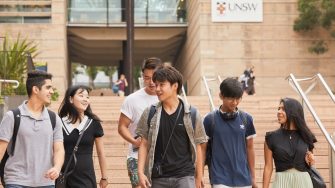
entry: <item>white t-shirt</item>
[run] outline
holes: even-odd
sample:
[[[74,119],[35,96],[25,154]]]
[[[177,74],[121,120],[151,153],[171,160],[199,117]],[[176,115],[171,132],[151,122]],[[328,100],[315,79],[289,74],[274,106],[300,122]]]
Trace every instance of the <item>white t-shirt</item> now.
[[[128,128],[133,137],[135,137],[136,136],[135,131],[137,127],[138,122],[144,110],[151,105],[158,102],[158,99],[156,95],[150,95],[145,92],[144,88],[143,88],[139,90],[126,97],[126,98],[121,107],[121,113],[123,114],[131,120],[131,122]],[[129,150],[127,158],[138,158],[138,153],[136,150],[134,153],[132,144],[129,144]]]

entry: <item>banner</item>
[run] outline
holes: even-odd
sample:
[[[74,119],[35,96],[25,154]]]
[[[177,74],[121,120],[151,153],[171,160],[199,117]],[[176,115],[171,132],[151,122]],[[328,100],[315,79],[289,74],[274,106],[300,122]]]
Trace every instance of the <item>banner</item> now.
[[[212,22],[262,22],[263,20],[263,1],[261,0],[212,0]]]

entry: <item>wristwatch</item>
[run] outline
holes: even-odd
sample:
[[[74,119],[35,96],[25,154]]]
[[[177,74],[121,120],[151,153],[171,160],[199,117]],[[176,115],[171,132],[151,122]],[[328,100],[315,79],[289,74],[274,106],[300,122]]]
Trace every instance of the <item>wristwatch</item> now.
[[[108,178],[107,177],[105,178],[102,177],[101,180],[106,180],[107,182]]]

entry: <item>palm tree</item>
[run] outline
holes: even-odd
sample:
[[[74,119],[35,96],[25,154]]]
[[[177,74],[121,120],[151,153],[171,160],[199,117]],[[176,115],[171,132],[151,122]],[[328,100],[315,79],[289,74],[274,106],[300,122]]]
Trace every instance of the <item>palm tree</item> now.
[[[10,40],[8,36],[6,36],[3,45],[2,49],[0,52],[0,78],[5,79],[16,80],[20,82],[20,87],[14,90],[11,86],[5,85],[3,87],[3,94],[9,95],[14,94],[25,94],[24,76],[27,72],[27,56],[31,54],[32,58],[37,56],[37,46],[34,41],[30,41],[26,38],[21,38],[20,33],[16,39],[17,40]]]

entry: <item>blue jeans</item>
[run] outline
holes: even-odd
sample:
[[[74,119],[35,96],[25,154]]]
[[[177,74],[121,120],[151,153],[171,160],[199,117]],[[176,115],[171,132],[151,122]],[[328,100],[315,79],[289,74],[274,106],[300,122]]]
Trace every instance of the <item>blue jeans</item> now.
[[[44,186],[32,187],[19,185],[13,184],[8,184],[4,187],[7,188],[55,188],[55,186],[54,185]]]

